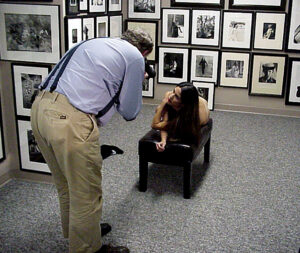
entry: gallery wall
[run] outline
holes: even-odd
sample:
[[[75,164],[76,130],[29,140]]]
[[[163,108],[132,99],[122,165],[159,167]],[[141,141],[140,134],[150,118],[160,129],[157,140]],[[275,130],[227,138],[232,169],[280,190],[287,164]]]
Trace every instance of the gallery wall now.
[[[10,177],[18,177],[50,181],[49,174],[42,174],[48,170],[44,165],[36,167],[38,171],[43,173],[31,173],[30,170],[20,170],[21,167],[31,167],[33,165],[29,160],[22,163],[20,158],[23,152],[20,148],[20,136],[23,135],[23,138],[30,138],[27,133],[28,118],[29,114],[24,108],[19,109],[15,102],[16,93],[14,78],[20,66],[24,65],[24,61],[20,61],[0,60],[0,88],[2,112],[2,127],[4,143],[4,152],[5,158],[0,163],[0,184],[5,181]],[[246,88],[228,87],[220,87],[218,80],[213,86],[214,92],[213,105],[211,109],[218,110],[229,110],[256,113],[275,114],[275,115],[300,117],[300,107],[295,105],[286,105],[285,100],[285,89],[287,84],[288,70],[286,67],[284,78],[284,88],[282,96],[258,96],[249,94],[249,80]],[[275,54],[280,56],[299,57],[299,53],[289,52],[282,50],[256,50],[251,48],[242,50],[234,48],[229,48],[223,49],[220,41],[217,46],[212,47],[208,46],[194,45],[190,43],[168,43],[168,39],[163,38],[166,42],[162,44],[162,19],[153,18],[148,20],[157,22],[157,36],[156,61],[151,61],[151,63],[156,69],[158,76],[152,80],[153,91],[144,92],[144,103],[157,104],[161,101],[165,92],[174,88],[177,82],[166,83],[158,81],[166,80],[159,69],[159,65],[164,65],[165,63],[159,61],[158,57],[160,48],[177,48],[175,50],[188,49],[188,54],[191,54],[192,50],[218,50],[220,56],[222,51],[227,52],[249,53],[250,58],[252,59],[252,53],[256,53]],[[78,10],[66,8],[65,1],[59,0],[51,1],[9,1],[10,3],[42,4],[59,5],[60,18],[59,22],[60,32],[59,39],[61,48],[60,51],[61,55],[71,46],[72,42],[78,42],[84,37],[73,36],[71,32],[72,26],[76,26],[77,22],[85,22],[81,17],[86,14],[77,14]],[[118,24],[120,15],[123,20],[123,29],[130,25],[135,25],[139,22],[147,22],[146,19],[128,19],[128,5],[127,0],[122,0],[122,12],[118,11],[106,14],[100,14],[99,22],[107,22],[106,36],[117,37],[120,32],[110,28],[108,24]],[[161,9],[176,9],[189,10],[188,12],[192,13],[193,7],[177,7],[171,6],[171,0],[161,0]],[[55,65],[51,62],[47,64],[37,64],[37,71],[47,71],[48,67],[52,68]],[[223,10],[229,10],[229,0],[225,0]],[[220,58],[218,60],[218,71],[217,76],[221,73]],[[285,12],[288,13],[289,1],[287,0]],[[186,68],[189,69],[190,61],[190,57]],[[187,79],[192,81],[188,72]],[[249,68],[249,76],[251,76],[251,68]],[[188,19],[192,20],[192,14]],[[42,62],[43,57],[38,60]],[[210,82],[208,87],[212,88]],[[209,8],[215,10],[219,8]],[[268,11],[267,12],[274,13],[274,11]]]

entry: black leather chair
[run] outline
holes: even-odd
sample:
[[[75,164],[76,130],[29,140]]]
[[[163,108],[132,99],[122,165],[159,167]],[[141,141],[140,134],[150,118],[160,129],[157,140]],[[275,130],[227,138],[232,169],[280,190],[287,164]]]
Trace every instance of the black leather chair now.
[[[212,119],[209,119],[209,121],[206,125],[201,128],[201,135],[199,145],[191,145],[176,141],[167,142],[164,152],[158,152],[156,148],[156,142],[160,142],[160,132],[156,130],[151,130],[144,135],[139,141],[138,149],[139,159],[139,190],[144,193],[147,189],[148,167],[148,162],[157,163],[157,164],[174,165],[178,166],[183,167],[183,194],[184,198],[189,199],[191,194],[191,167],[192,163],[196,158],[204,147],[204,162],[208,163],[210,155],[210,146],[211,134],[213,123]]]

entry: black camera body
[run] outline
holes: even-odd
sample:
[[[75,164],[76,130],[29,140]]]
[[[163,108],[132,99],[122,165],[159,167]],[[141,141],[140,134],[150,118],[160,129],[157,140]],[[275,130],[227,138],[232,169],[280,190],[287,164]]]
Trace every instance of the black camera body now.
[[[152,78],[154,78],[156,76],[156,72],[152,66],[150,64],[146,58],[145,59],[145,71],[148,75],[147,79]]]

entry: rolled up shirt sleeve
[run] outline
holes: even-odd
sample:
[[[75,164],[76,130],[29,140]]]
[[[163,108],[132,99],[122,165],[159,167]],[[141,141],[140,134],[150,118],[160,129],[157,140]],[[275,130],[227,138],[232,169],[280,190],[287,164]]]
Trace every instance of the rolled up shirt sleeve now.
[[[117,110],[122,116],[125,120],[129,121],[135,119],[141,109],[142,101],[142,85],[144,78],[145,65],[143,57],[141,57],[133,61],[127,66],[124,77],[122,89],[119,98],[119,105],[117,106]]]

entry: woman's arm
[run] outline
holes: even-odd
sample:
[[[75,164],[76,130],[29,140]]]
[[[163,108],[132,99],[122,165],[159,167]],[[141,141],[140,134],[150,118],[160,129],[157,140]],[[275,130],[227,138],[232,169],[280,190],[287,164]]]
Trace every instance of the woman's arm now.
[[[208,104],[206,100],[200,97],[199,98],[199,111],[200,121],[200,125],[204,125],[207,124],[208,120],[209,120],[209,116],[210,112],[208,108]]]
[[[154,116],[152,122],[151,126],[153,129],[160,130],[164,130],[167,125],[168,121],[168,113],[165,108],[166,105],[168,100],[168,91],[165,95],[165,96],[161,103],[157,108]]]
[[[156,142],[156,147],[158,152],[161,152],[165,150],[166,140],[167,142],[167,137],[168,135],[166,131],[162,130],[160,132],[161,137],[161,141],[157,143]]]

